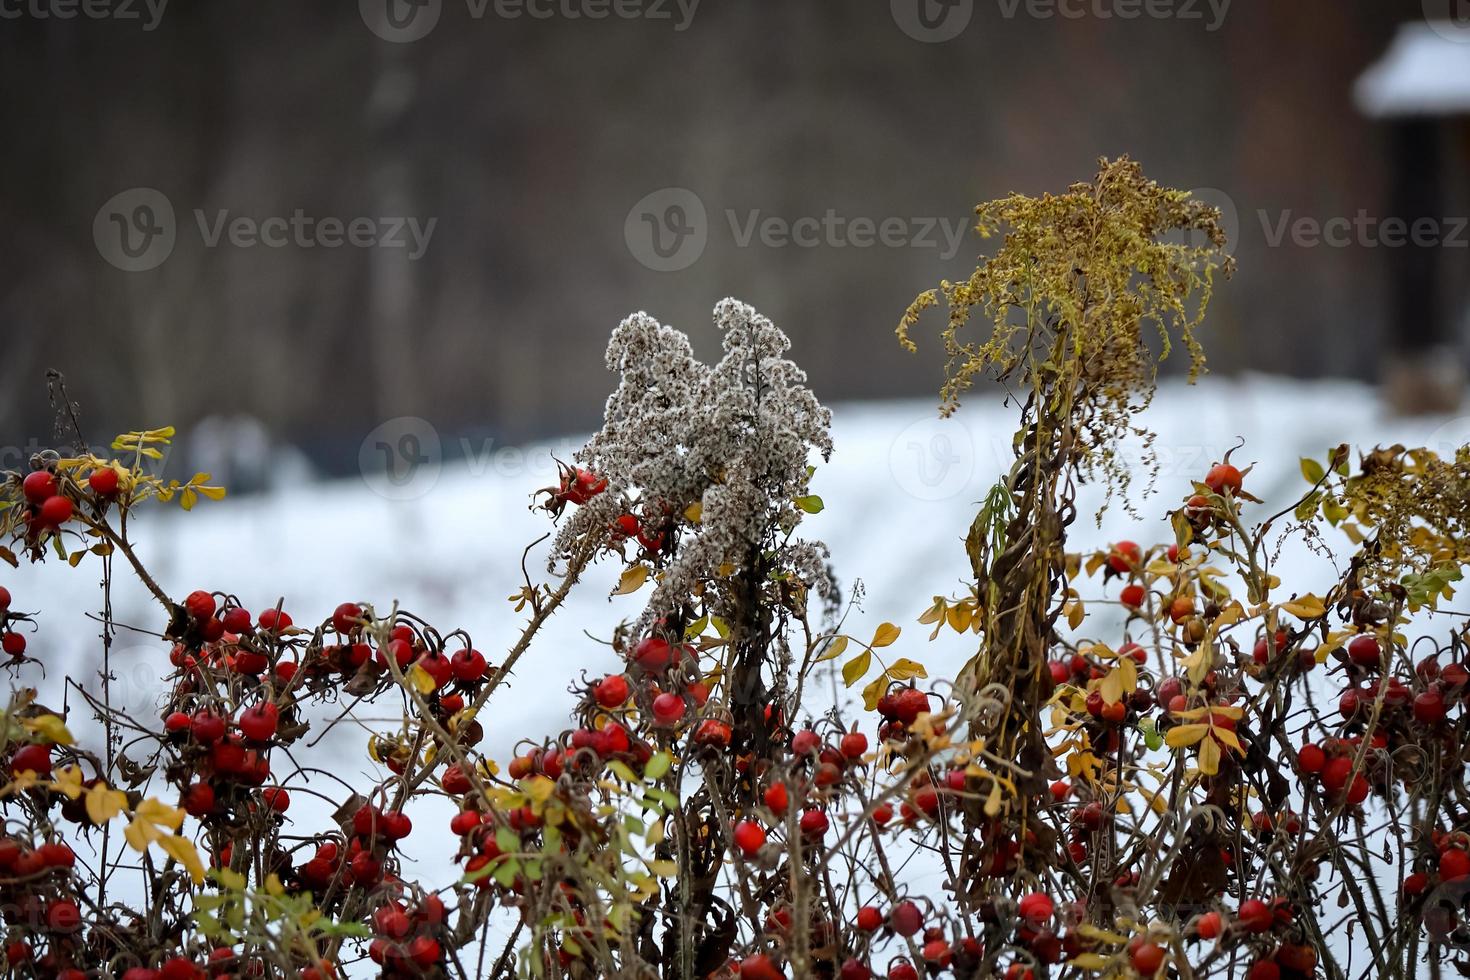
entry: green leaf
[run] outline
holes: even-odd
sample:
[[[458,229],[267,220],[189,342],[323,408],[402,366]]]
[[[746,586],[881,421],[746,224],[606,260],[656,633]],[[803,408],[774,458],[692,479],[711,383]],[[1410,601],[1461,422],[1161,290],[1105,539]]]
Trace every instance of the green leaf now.
[[[661,751],[654,754],[648,761],[644,768],[645,777],[654,780],[662,778],[670,769],[673,760],[669,753]]]
[[[821,512],[824,508],[824,503],[821,496],[811,495],[796,498],[795,503],[798,508],[809,514],[816,514]]]
[[[1325,478],[1326,472],[1323,466],[1312,458],[1304,457],[1299,461],[1302,474],[1308,483],[1316,484]]]

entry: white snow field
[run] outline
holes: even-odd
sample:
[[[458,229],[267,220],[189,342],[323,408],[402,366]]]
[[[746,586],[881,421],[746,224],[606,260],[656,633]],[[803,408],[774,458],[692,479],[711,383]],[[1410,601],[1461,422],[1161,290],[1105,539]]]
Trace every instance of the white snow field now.
[[[344,600],[372,601],[381,611],[394,601],[447,631],[461,626],[496,664],[525,620],[505,599],[521,586],[519,563],[523,548],[551,528],[546,514],[528,510],[531,492],[554,481],[549,448],[542,452],[457,464],[385,497],[381,472],[249,498],[203,501],[190,513],[159,511],[135,524],[140,556],[165,590],[177,598],[196,588],[234,592],[254,612],[283,599],[298,625],[319,622]],[[813,481],[827,508],[803,524],[804,535],[826,540],[844,590],[861,578],[867,597],[847,629],[864,640],[885,619],[905,628],[892,653],[924,661],[933,677],[951,676],[972,649],[973,639],[948,633],[931,645],[915,619],[936,595],[962,590],[968,565],[960,543],[981,498],[1007,465],[1014,413],[991,388],[973,392],[955,418],[939,421],[931,401],[841,405],[835,409],[835,453]],[[1250,378],[1164,384],[1144,420],[1158,435],[1159,493],[1138,505],[1151,522],[1139,524],[1114,505],[1098,529],[1092,522],[1102,488],[1082,488],[1079,520],[1072,529],[1074,550],[1128,537],[1147,544],[1167,539],[1164,514],[1213,463],[1243,439],[1235,463],[1259,462],[1246,487],[1278,510],[1306,488],[1297,465],[1303,454],[1324,459],[1329,447],[1345,441],[1362,448],[1399,442],[1443,448],[1470,440],[1470,417],[1417,419],[1388,418],[1372,390],[1357,383]],[[619,666],[613,652],[586,636],[608,637],[619,620],[637,615],[639,596],[607,598],[617,572],[608,562],[597,567],[553,619],[482,719],[489,753],[503,761],[520,738],[541,738],[568,728],[569,684],[584,670],[595,676]],[[28,651],[46,665],[46,679],[33,664],[18,675],[54,707],[60,703],[63,674],[97,689],[98,625],[83,614],[101,609],[100,563],[90,558],[75,570],[56,560],[0,572],[18,610],[42,612]],[[114,651],[115,701],[153,718],[169,669],[165,644],[124,630]],[[403,849],[428,881],[447,882],[455,878],[447,805],[428,804],[413,811],[417,827]],[[382,772],[366,755],[367,729],[346,724],[318,764],[365,790]],[[156,632],[164,626],[158,610],[119,560],[114,605],[118,621]],[[1287,547],[1279,570],[1291,588],[1322,591],[1335,577],[1320,559]],[[292,833],[313,834],[331,827],[329,807],[299,792],[288,814]],[[70,699],[73,730],[95,744],[96,732],[75,695]],[[542,549],[527,563],[534,581],[548,581]],[[1104,612],[1099,639],[1115,639],[1121,619]],[[274,778],[286,776],[286,758],[278,758]],[[311,755],[298,745],[298,762]],[[569,444],[554,447],[565,459]]]

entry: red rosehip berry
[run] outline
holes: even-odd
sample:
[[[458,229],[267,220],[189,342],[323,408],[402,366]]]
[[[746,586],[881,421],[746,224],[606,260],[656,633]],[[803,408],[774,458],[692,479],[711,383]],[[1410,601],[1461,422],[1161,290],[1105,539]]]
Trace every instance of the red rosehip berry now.
[[[41,504],[38,515],[41,524],[50,528],[56,528],[70,520],[73,514],[73,504],[69,498],[59,495],[48,498]]]
[[[1126,607],[1133,610],[1138,610],[1143,606],[1146,596],[1146,592],[1142,585],[1136,584],[1131,584],[1125,587],[1120,594],[1120,601]]]
[[[855,760],[860,758],[867,752],[869,745],[866,735],[859,732],[849,732],[842,737],[839,744],[840,751],[848,760]]]
[[[1032,892],[1022,897],[1018,906],[1018,910],[1021,916],[1028,924],[1034,928],[1049,922],[1054,915],[1055,907],[1053,900],[1046,893]]]
[[[1378,637],[1364,634],[1355,637],[1348,644],[1347,651],[1349,658],[1354,664],[1364,667],[1378,667],[1381,663],[1381,648]]]
[[[884,918],[880,910],[873,906],[862,906],[858,911],[856,919],[857,928],[866,932],[876,931],[882,924]]]
[[[1243,474],[1237,467],[1228,463],[1217,463],[1209,470],[1204,481],[1207,487],[1216,494],[1224,495],[1227,490],[1232,494],[1237,494],[1241,491],[1243,483]]]
[[[1216,939],[1223,933],[1223,924],[1220,914],[1212,911],[1201,914],[1195,922],[1195,931],[1202,940],[1211,940]]]
[[[262,797],[267,806],[276,813],[284,813],[290,806],[290,797],[288,791],[281,787],[273,786],[262,789]]]
[[[829,822],[825,813],[819,809],[809,809],[803,812],[799,820],[800,829],[804,836],[814,840],[822,838],[826,833],[829,827]]]
[[[209,592],[202,590],[194,590],[184,600],[183,605],[188,614],[195,620],[200,622],[211,619],[214,615],[217,607],[215,597]]]
[[[889,914],[888,919],[889,926],[899,935],[907,937],[917,933],[923,928],[924,918],[922,912],[914,902],[905,900],[894,905]]]
[[[260,629],[268,631],[284,631],[292,626],[292,618],[285,612],[272,607],[263,611],[256,621]]]
[[[607,676],[594,687],[594,696],[598,704],[605,709],[611,710],[625,704],[629,696],[630,689],[626,676],[619,674]]]
[[[252,617],[248,610],[236,606],[229,609],[222,617],[222,623],[227,631],[238,635],[250,630]]]
[[[251,741],[267,741],[276,734],[279,718],[279,711],[273,703],[264,702],[251,706],[241,713],[237,724],[242,734]]]
[[[41,778],[50,777],[52,770],[51,750],[49,746],[38,744],[28,744],[20,747],[13,753],[10,770],[14,776],[27,771],[35,772]]]
[[[736,846],[745,856],[750,857],[756,855],[765,844],[767,835],[764,829],[757,823],[747,820],[736,825],[733,832],[733,839]]]
[[[763,800],[766,806],[778,815],[785,813],[789,805],[789,794],[785,784],[777,782],[767,787],[763,795]]]
[[[22,482],[22,491],[27,501],[34,505],[40,505],[54,496],[58,493],[59,486],[54,474],[46,470],[39,470],[29,473]]]
[[[14,658],[23,656],[27,647],[27,641],[23,634],[12,631],[7,631],[0,638],[0,649]]]
[[[1161,967],[1165,958],[1165,950],[1157,944],[1152,942],[1143,942],[1131,950],[1130,957],[1133,968],[1144,977],[1153,977]]]
[[[1274,915],[1267,903],[1258,899],[1248,899],[1241,904],[1237,913],[1237,920],[1246,931],[1254,933],[1263,933],[1271,929],[1274,922]]]
[[[686,712],[686,705],[682,696],[669,692],[664,692],[654,699],[652,706],[653,714],[656,720],[660,725],[669,726],[678,722]]]
[[[1137,543],[1129,540],[1124,540],[1116,543],[1111,547],[1107,559],[1107,563],[1112,570],[1119,573],[1125,573],[1137,567],[1142,557],[1142,549]]]

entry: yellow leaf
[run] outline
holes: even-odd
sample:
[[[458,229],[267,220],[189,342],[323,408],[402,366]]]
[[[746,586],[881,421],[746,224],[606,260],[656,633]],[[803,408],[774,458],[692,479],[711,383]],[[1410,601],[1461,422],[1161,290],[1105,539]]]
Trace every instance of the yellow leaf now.
[[[841,670],[846,687],[851,687],[865,675],[871,665],[872,656],[870,650],[864,650],[861,654],[846,663]]]
[[[124,832],[125,839],[134,850],[141,852],[145,851],[150,843],[164,836],[165,831],[177,832],[184,820],[184,812],[180,809],[166,805],[156,798],[149,798],[141,803],[134,812],[133,818]]]
[[[1243,747],[1236,733],[1228,729],[1222,728],[1212,728],[1214,738],[1243,755],[1244,751]]]
[[[1178,726],[1170,730],[1166,736],[1166,744],[1172,748],[1179,748],[1195,744],[1205,737],[1209,730],[1208,726],[1204,724],[1187,724]]]
[[[899,636],[901,632],[901,628],[891,623],[885,622],[878,627],[870,644],[871,647],[878,648],[885,647],[892,644]]]
[[[864,688],[862,692],[866,710],[875,710],[879,701],[889,684],[889,679],[886,672],[880,674]]]
[[[61,745],[73,745],[75,740],[62,720],[54,714],[45,714],[26,721],[26,727],[40,736],[48,742]]]
[[[436,682],[426,669],[418,663],[414,663],[405,676],[404,681],[421,695],[425,696],[433,692],[436,688]]]
[[[1121,668],[1116,665],[1102,680],[1099,690],[1105,702],[1109,704],[1116,703],[1121,700],[1123,689],[1123,678]]]
[[[54,774],[51,789],[62,793],[72,800],[79,798],[83,793],[81,772],[78,766],[67,766]]]
[[[701,523],[702,517],[702,501],[695,501],[688,506],[684,512],[684,517],[692,523],[696,524]]]
[[[971,623],[973,614],[969,607],[964,605],[956,605],[949,609],[947,616],[950,627],[957,632],[964,633]]]
[[[1304,620],[1315,620],[1325,615],[1326,609],[1323,600],[1310,593],[1282,605],[1281,609],[1299,619]]]
[[[160,848],[174,860],[184,867],[196,885],[205,882],[205,869],[194,845],[189,839],[177,834],[162,835],[157,842]]]
[[[550,798],[555,789],[555,783],[549,778],[543,775],[538,775],[522,782],[522,787],[533,802],[538,803],[543,803]]]
[[[1084,620],[1085,616],[1085,605],[1080,601],[1075,601],[1069,604],[1067,615],[1069,627],[1074,630],[1078,629]]]
[[[849,641],[848,637],[844,635],[839,635],[832,640],[825,651],[815,662],[818,663],[826,662],[837,658],[845,651],[848,645]]]
[[[649,870],[660,877],[674,877],[678,875],[678,867],[677,863],[671,860],[654,860],[647,863]]]
[[[86,802],[86,810],[89,820],[95,825],[105,824],[126,809],[127,799],[126,793],[108,788],[104,783],[98,782],[87,791]]]
[[[1079,969],[1095,972],[1105,970],[1111,962],[1109,958],[1096,953],[1084,953],[1071,960],[1069,965]]]
[[[926,625],[937,623],[945,618],[947,607],[947,603],[943,597],[935,597],[935,603],[919,617],[917,621],[921,624]]]
[[[625,570],[621,575],[619,585],[613,594],[618,595],[630,594],[637,591],[647,579],[650,571],[649,567],[641,563]]]
[[[1218,773],[1221,754],[1219,743],[1212,738],[1206,738],[1200,741],[1199,760],[1199,769],[1202,774],[1212,776]]]
[[[928,678],[927,671],[923,664],[917,662],[907,658],[899,658],[889,667],[887,672],[890,678],[899,681]]]

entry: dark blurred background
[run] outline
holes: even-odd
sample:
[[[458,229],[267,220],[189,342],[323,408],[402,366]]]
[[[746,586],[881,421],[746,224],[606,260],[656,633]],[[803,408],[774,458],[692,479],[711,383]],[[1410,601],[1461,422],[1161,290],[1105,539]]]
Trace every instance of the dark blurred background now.
[[[1387,50],[1399,24],[1426,19],[1421,0],[1233,0],[1156,0],[1171,16],[1119,17],[1135,0],[1072,0],[1069,18],[1034,0],[974,0],[963,30],[947,40],[940,5],[923,22],[887,0],[768,2],[641,0],[541,0],[534,11],[509,1],[447,0],[416,9],[400,0],[173,0],[158,14],[141,0],[101,0],[91,16],[67,0],[3,0],[0,4],[0,209],[6,233],[0,239],[0,413],[8,441],[50,434],[44,370],[59,368],[96,432],[244,415],[262,422],[262,436],[300,446],[326,472],[353,468],[363,435],[393,416],[420,415],[442,430],[524,440],[593,425],[610,384],[601,356],[609,328],[639,308],[691,332],[703,352],[717,349],[708,311],[725,294],[751,301],[787,330],[824,401],[924,395],[938,387],[938,351],[903,356],[891,337],[898,315],[917,291],[973,268],[978,240],[947,241],[977,201],[1012,191],[1043,192],[1091,175],[1097,156],[1130,153],[1159,181],[1222,195],[1238,211],[1240,275],[1221,292],[1205,339],[1213,370],[1380,379],[1403,334],[1393,258],[1383,248],[1272,244],[1262,225],[1288,218],[1391,214],[1407,188],[1446,172],[1437,201],[1463,215],[1464,129],[1420,151],[1353,104],[1353,81]],[[251,241],[248,228],[299,212],[313,221],[354,222],[377,244],[325,247],[326,225],[278,248]],[[1432,338],[1456,353],[1468,250],[1443,247],[1432,258],[1449,264]],[[872,244],[850,223],[795,244],[748,228],[827,216],[891,223],[890,242]],[[135,187],[156,189],[173,212],[171,252],[131,257],[100,243],[110,233],[146,243],[168,217]],[[668,245],[698,220],[684,194],[706,212],[690,254]],[[247,229],[208,243],[223,214]],[[412,218],[428,237],[418,245],[393,219]],[[666,231],[662,252],[636,236]]]

